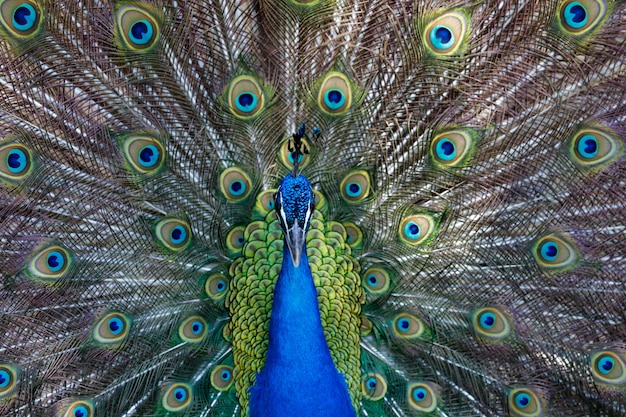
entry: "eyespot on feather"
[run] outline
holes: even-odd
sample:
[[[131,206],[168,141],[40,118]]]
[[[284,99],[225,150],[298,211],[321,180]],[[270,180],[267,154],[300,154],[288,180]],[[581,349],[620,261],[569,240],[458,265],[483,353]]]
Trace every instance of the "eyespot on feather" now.
[[[68,272],[74,261],[71,252],[60,245],[50,243],[43,245],[33,252],[27,264],[26,273],[33,278],[51,281],[63,278]]]
[[[219,391],[226,391],[230,389],[233,383],[233,368],[229,366],[225,365],[220,365],[215,367],[211,373],[210,379],[212,387]]]
[[[163,389],[162,400],[162,405],[165,410],[172,412],[179,412],[184,410],[191,405],[193,398],[191,386],[183,383],[172,383]]]
[[[18,368],[15,367],[6,363],[0,363],[0,401],[7,398],[12,395],[17,385],[18,377]]]
[[[353,96],[352,87],[348,77],[340,72],[332,71],[325,76],[321,81],[317,97],[317,102],[319,107],[325,114],[333,116],[343,115],[349,111],[353,103]]]
[[[78,400],[70,403],[62,417],[90,417],[94,416],[94,410],[93,405],[90,401],[82,400]]]
[[[464,51],[469,25],[468,17],[463,13],[459,11],[449,11],[437,17],[427,24],[423,33],[426,47],[433,55],[447,56],[460,54]]]
[[[576,250],[572,243],[564,238],[553,235],[548,235],[539,239],[534,243],[532,252],[539,266],[546,271],[552,271],[556,272],[567,269],[575,265],[578,259],[578,255]]]
[[[365,399],[372,401],[378,401],[382,399],[385,395],[387,391],[387,383],[385,379],[381,374],[375,373],[369,373],[364,376],[362,380],[362,393]]]
[[[422,413],[428,413],[432,412],[437,408],[438,402],[438,393],[435,387],[429,383],[423,382],[416,382],[408,385],[407,390],[407,401],[410,407]]]
[[[127,315],[119,312],[109,312],[99,319],[93,329],[93,336],[95,340],[103,344],[118,344],[125,340],[128,335],[132,321]]]
[[[226,198],[230,202],[236,203],[244,200],[252,193],[252,183],[248,174],[241,169],[236,167],[226,168],[220,175],[219,180],[219,187],[221,192]]]
[[[544,415],[545,405],[540,394],[533,389],[526,387],[516,388],[509,391],[507,400],[509,411],[509,415],[513,417],[538,417]]]
[[[240,119],[246,120],[258,116],[265,106],[265,98],[264,91],[259,81],[254,77],[247,75],[242,75],[235,78],[230,82],[227,93],[228,104],[232,114]]]
[[[145,134],[139,135],[131,135],[125,138],[122,143],[122,150],[124,158],[130,168],[140,174],[145,174],[149,175],[157,173],[161,171],[165,165],[165,150],[163,145],[156,137]]]
[[[28,148],[18,143],[8,143],[0,146],[0,179],[4,179],[11,183],[22,181],[32,173],[34,168],[33,154]]]
[[[0,23],[9,39],[13,41],[31,38],[37,35],[43,26],[42,11],[36,2],[25,0],[5,0],[0,3]]]
[[[162,247],[171,252],[179,252],[189,247],[192,241],[192,231],[188,222],[177,218],[167,217],[157,222],[154,228],[155,237]]]
[[[127,4],[119,7],[116,12],[116,35],[122,48],[135,53],[144,53],[152,50],[158,42],[160,35],[160,23],[155,12],[133,4]]]
[[[607,1],[603,0],[578,0],[576,1],[568,0],[562,2],[559,8],[558,15],[558,19],[559,27],[566,33],[573,36],[581,36],[589,33],[595,29],[605,17],[608,11]]]

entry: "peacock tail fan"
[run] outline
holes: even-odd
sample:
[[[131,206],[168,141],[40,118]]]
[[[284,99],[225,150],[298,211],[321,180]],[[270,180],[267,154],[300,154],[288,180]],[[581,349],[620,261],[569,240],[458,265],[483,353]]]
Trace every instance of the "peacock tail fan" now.
[[[626,4],[623,0],[396,0],[102,1],[0,0],[0,416],[316,416],[341,415],[378,416],[626,416]],[[302,177],[288,192],[284,183]]]

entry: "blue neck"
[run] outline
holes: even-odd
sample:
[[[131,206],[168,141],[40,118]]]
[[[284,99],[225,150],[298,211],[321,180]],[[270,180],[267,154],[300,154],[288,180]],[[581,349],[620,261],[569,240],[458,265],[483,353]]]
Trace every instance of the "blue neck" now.
[[[321,324],[317,296],[305,249],[299,266],[295,267],[285,244],[282,267],[274,292],[273,304],[270,318],[269,341],[265,367],[257,377],[257,384],[251,388],[250,409],[250,417],[312,416],[355,416],[344,376],[337,371],[330,355]]]

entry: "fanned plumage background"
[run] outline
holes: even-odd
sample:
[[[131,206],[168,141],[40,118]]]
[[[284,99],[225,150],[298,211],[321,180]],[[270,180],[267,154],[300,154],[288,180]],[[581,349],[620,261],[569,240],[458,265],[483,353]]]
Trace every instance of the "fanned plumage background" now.
[[[333,354],[338,369],[356,363],[359,378],[348,381],[359,415],[518,416],[626,416],[626,173],[623,152],[626,129],[626,4],[622,1],[448,1],[204,1],[144,2],[3,0],[0,4],[0,410],[2,416],[61,416],[239,415],[247,406],[245,374],[253,377],[263,363],[275,268],[261,289],[245,290],[267,270],[259,259],[274,259],[250,245],[253,220],[272,228],[271,196],[281,178],[291,170],[287,139],[305,122],[308,153],[300,168],[318,192],[318,208],[335,240],[319,249],[343,286],[352,272],[366,290],[360,325],[360,353]],[[357,299],[315,274],[321,309],[359,310]],[[330,326],[333,314],[321,313],[329,346],[359,336],[353,327]],[[235,357],[249,331],[260,362],[253,366]],[[244,259],[260,267],[238,276],[232,264]],[[242,298],[255,308],[234,311]],[[354,257],[337,262],[340,251]]]

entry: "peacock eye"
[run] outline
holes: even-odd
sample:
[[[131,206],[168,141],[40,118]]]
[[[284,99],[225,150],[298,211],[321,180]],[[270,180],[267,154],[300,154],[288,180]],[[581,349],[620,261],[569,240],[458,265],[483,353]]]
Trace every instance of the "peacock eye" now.
[[[592,375],[596,381],[606,384],[621,386],[626,382],[626,364],[623,357],[618,350],[602,350],[594,353],[591,357],[591,367]]]
[[[434,234],[436,226],[435,220],[432,216],[422,213],[420,214],[416,214],[405,217],[400,223],[398,231],[399,235],[401,241],[410,245],[415,246],[423,244]]]
[[[451,130],[439,134],[435,136],[431,144],[431,156],[437,164],[449,167],[454,167],[459,165],[466,161],[471,151],[473,142],[472,137],[469,133],[463,130]]]
[[[258,194],[255,205],[255,209],[257,213],[264,217],[275,209],[275,204],[274,195],[276,192],[275,188],[274,189],[266,190]]]
[[[574,265],[578,258],[577,253],[573,245],[562,238],[552,235],[551,235],[540,238],[534,245],[533,254],[539,265],[546,270],[557,270],[566,268]]]
[[[394,336],[404,339],[412,339],[419,338],[425,332],[425,327],[422,321],[416,317],[410,314],[406,313],[401,313],[394,318],[392,322],[393,326]]]
[[[252,185],[250,177],[242,170],[236,167],[231,167],[222,172],[219,178],[219,186],[220,190],[227,200],[234,203],[243,201],[252,193]]]
[[[424,413],[430,413],[436,409],[438,396],[434,388],[427,383],[413,383],[408,386],[408,392],[407,399],[410,406],[417,411]]]
[[[123,47],[134,52],[145,52],[151,50],[156,43],[159,37],[159,25],[154,14],[145,9],[130,5],[126,5],[118,8],[116,21],[117,25],[116,29]]]
[[[190,405],[192,401],[192,395],[191,388],[189,385],[181,383],[174,383],[166,387],[163,394],[162,405],[167,411],[174,412],[182,411]]]
[[[349,110],[352,105],[352,90],[348,79],[344,74],[334,71],[329,73],[322,79],[318,94],[317,100],[319,108],[325,113],[331,115],[339,115],[344,114]]]
[[[216,301],[223,299],[227,292],[229,287],[229,280],[224,274],[218,273],[209,276],[205,283],[205,291],[210,298]]]
[[[607,5],[605,0],[585,0],[573,1],[565,1],[561,4],[559,14],[559,20],[562,28],[571,35],[577,36],[585,34],[594,29],[605,16],[607,12]]]
[[[528,388],[517,388],[510,391],[508,397],[508,402],[510,414],[517,417],[527,417],[543,415],[543,406],[537,394],[532,390]]]
[[[377,295],[385,294],[389,290],[390,286],[390,276],[388,272],[381,268],[375,267],[371,267],[365,271],[362,277],[363,284],[366,289],[372,294]]]
[[[385,395],[387,391],[387,383],[385,379],[382,375],[375,373],[365,375],[362,381],[362,390],[363,396],[367,399],[371,401],[377,401],[382,399]]]
[[[12,143],[0,147],[0,176],[10,181],[23,180],[33,171],[32,154],[29,149],[20,144]]]
[[[219,365],[212,370],[210,378],[211,384],[216,390],[221,391],[226,391],[230,389],[232,385],[233,381],[233,368],[229,366],[225,365]]]
[[[251,76],[243,75],[237,77],[230,82],[228,89],[228,103],[232,114],[242,119],[249,119],[258,115],[264,107],[265,99],[262,87],[259,81]]]
[[[31,260],[28,262],[27,271],[32,277],[47,280],[55,280],[63,277],[68,271],[73,262],[72,256],[68,250],[59,245],[45,246],[32,255]]]
[[[154,230],[157,241],[166,249],[174,252],[178,252],[187,248],[192,243],[192,232],[189,223],[183,220],[174,218],[164,218],[156,223]]]
[[[452,11],[441,15],[429,23],[426,27],[424,34],[427,48],[435,55],[453,55],[461,53],[467,33],[468,23],[468,19],[466,15],[458,11]]]
[[[340,184],[340,188],[341,194],[344,200],[349,203],[359,203],[365,200],[369,194],[370,190],[370,178],[368,173],[362,170],[358,170],[350,173],[343,178]]]
[[[198,316],[191,316],[184,320],[179,326],[178,334],[181,339],[187,342],[192,343],[197,343],[202,341],[207,333],[208,330],[206,322],[202,317]]]
[[[577,164],[586,168],[591,168],[606,164],[614,160],[619,153],[620,148],[619,143],[615,136],[598,129],[589,128],[585,128],[578,131],[572,138],[570,148],[571,159]]]
[[[3,26],[13,35],[19,38],[26,38],[31,36],[37,32],[41,27],[41,11],[36,3],[22,0],[8,0],[0,3],[0,20]]]
[[[17,384],[17,369],[14,367],[7,364],[0,363],[0,400],[8,397],[12,393],[15,388]]]
[[[238,255],[243,247],[245,243],[245,228],[242,226],[237,226],[229,231],[226,237],[226,245],[227,247],[233,255]]]
[[[278,156],[282,164],[287,168],[292,169],[294,165],[294,159],[292,153],[290,149],[292,145],[292,138],[287,138],[281,145]],[[298,155],[298,165],[300,169],[305,168],[309,163],[311,159],[310,155],[307,153]],[[305,149],[311,150],[311,143],[304,138],[302,138],[301,141]]]
[[[65,413],[62,417],[90,417],[94,415],[93,406],[91,403],[83,400],[79,400],[81,401],[76,401],[70,404]]]
[[[510,335],[511,331],[511,325],[509,320],[505,313],[499,309],[494,307],[486,307],[477,310],[472,313],[472,324],[476,335],[482,338],[493,339],[498,340],[503,339]]]
[[[93,335],[95,340],[104,344],[117,344],[123,341],[127,336],[129,332],[131,321],[129,317],[119,312],[110,312],[102,317],[97,323],[94,328]]]
[[[124,157],[132,169],[141,174],[153,174],[160,171],[163,167],[165,163],[165,151],[163,146],[156,138],[145,135],[140,136],[130,136],[125,139],[122,146]]]

